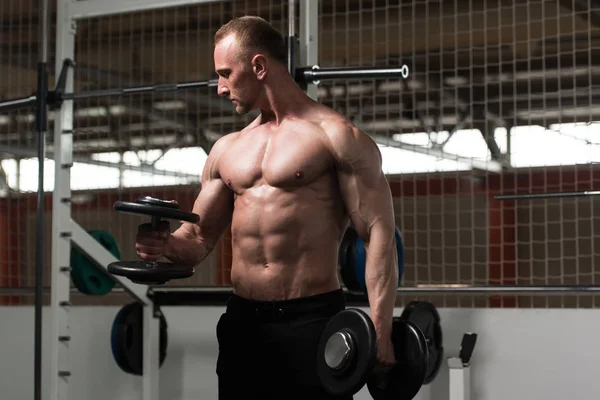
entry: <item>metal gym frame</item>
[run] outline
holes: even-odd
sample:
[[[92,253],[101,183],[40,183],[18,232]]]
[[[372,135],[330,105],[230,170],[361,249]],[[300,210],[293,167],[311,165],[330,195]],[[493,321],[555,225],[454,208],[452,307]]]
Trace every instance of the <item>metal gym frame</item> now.
[[[216,80],[168,85],[149,86],[82,93],[73,93],[73,74],[68,72],[75,60],[75,41],[78,20],[119,14],[221,1],[217,0],[57,0],[56,49],[56,71],[60,71],[56,92],[48,91],[47,53],[48,45],[48,0],[40,0],[40,52],[38,66],[38,86],[36,94],[25,98],[6,101],[0,104],[0,111],[35,105],[38,140],[39,179],[36,230],[34,383],[34,400],[41,400],[42,350],[42,259],[44,246],[43,227],[43,184],[45,152],[45,136],[47,132],[47,109],[51,101],[56,105],[59,96],[54,132],[55,185],[52,210],[51,313],[49,376],[49,400],[64,400],[68,398],[70,333],[69,329],[70,285],[70,249],[73,244],[104,268],[116,259],[71,218],[70,170],[73,165],[73,101],[77,99],[158,90],[163,91],[216,86]],[[408,77],[409,71],[406,64],[399,68],[318,68],[318,20],[319,0],[289,1],[288,65],[290,71],[298,81],[303,81],[307,94],[317,101],[317,86],[320,80],[375,78]],[[142,395],[143,400],[157,400],[159,392],[159,321],[156,307],[161,305],[202,304],[202,299],[230,294],[230,288],[148,288],[125,279],[113,276],[123,289],[144,305],[144,321]],[[398,293],[435,294],[532,294],[599,293],[600,286],[506,286],[430,285],[398,288]],[[498,200],[594,196],[600,192],[513,195],[499,196]],[[362,295],[346,292],[351,301],[363,299]],[[300,23],[297,35],[295,13],[299,4]],[[299,55],[300,68],[295,67],[295,55]]]

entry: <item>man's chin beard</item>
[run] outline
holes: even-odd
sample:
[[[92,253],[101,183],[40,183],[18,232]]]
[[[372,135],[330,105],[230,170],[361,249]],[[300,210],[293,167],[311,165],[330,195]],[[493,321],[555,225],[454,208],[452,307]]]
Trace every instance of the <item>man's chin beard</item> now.
[[[250,110],[250,109],[242,105],[238,105],[236,108],[236,112],[240,115],[243,115],[247,114]]]

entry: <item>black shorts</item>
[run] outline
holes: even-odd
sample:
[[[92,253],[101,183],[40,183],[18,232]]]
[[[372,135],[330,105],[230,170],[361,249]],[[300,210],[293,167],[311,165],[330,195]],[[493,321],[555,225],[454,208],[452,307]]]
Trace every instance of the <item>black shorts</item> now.
[[[237,399],[318,400],[342,399],[327,394],[321,386],[316,371],[316,354],[320,336],[328,320],[346,307],[342,289],[310,297],[274,302],[260,302],[247,300],[233,294],[228,303],[226,311],[221,317],[217,326],[217,337],[219,345],[219,353],[216,370],[218,377],[219,400]]]

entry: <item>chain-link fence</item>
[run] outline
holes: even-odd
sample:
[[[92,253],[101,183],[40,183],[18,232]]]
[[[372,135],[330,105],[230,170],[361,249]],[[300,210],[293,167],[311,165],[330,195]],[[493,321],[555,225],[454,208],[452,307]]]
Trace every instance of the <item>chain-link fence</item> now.
[[[597,106],[599,78],[597,8],[576,6],[577,2],[519,1],[476,2],[464,1],[420,1],[406,2],[342,0],[319,2],[319,66],[410,66],[409,79],[339,81],[319,84],[319,101],[344,114],[378,143],[394,197],[397,223],[405,243],[405,284],[547,285],[597,283],[600,254],[600,195],[531,200],[497,200],[494,196],[509,193],[583,191],[600,189],[600,135]],[[111,209],[114,200],[146,195],[175,200],[189,210],[200,188],[199,179],[206,157],[216,139],[244,127],[253,116],[239,116],[213,87],[178,91],[124,95],[76,101],[74,115],[73,219],[89,230],[105,230],[115,237],[123,259],[135,259],[134,235],[141,218],[118,214]],[[287,35],[287,3],[254,0],[211,3],[82,20],[77,24],[75,86],[78,91],[213,79],[213,33],[233,16],[259,14]],[[0,112],[1,197],[0,202],[0,287],[33,287],[37,166],[35,155],[34,109]],[[32,1],[5,0],[0,5],[2,60],[0,67],[0,95],[3,100],[27,95],[36,90],[37,11]],[[547,297],[429,296],[442,306],[594,307],[595,296],[567,295]],[[231,257],[230,234],[226,233],[217,249],[192,278],[172,285],[227,285]],[[46,213],[46,285],[50,283],[50,213]],[[47,161],[46,191],[53,190],[53,162]],[[78,302],[109,302],[113,295],[96,298],[82,296]],[[2,304],[24,303],[26,298],[0,297]],[[54,66],[54,33],[51,29],[50,66]],[[56,151],[49,136],[48,151]]]

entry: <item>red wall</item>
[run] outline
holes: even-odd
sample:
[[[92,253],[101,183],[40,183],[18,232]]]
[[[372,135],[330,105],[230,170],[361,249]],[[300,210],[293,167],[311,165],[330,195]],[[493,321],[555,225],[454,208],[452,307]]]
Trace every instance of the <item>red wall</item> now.
[[[533,169],[499,175],[483,173],[478,177],[475,172],[410,175],[389,178],[393,197],[421,196],[489,195],[488,257],[490,285],[514,284],[516,280],[515,240],[517,223],[516,216],[518,201],[499,201],[494,199],[494,195],[510,193],[551,192],[600,190],[600,166],[583,165],[574,167],[555,169]],[[19,275],[21,263],[19,251],[30,251],[20,248],[20,233],[24,224],[20,217],[28,213],[36,213],[36,194],[26,194],[0,199],[0,277],[2,286],[17,287],[23,285],[23,277]],[[176,199],[183,210],[188,210],[192,208],[198,189],[190,186],[175,186],[171,187],[95,191],[95,201],[85,205],[73,205],[73,211],[95,209],[110,209],[116,200],[130,201],[140,196],[148,195],[166,199]],[[216,281],[225,285],[230,283],[228,273],[231,263],[231,234],[228,229],[218,247],[219,272]],[[516,299],[510,296],[490,297],[490,306],[512,307],[516,305]],[[0,297],[0,304],[15,304],[18,299],[14,297]],[[52,209],[52,197],[48,193],[45,198],[45,209],[48,214]]]

